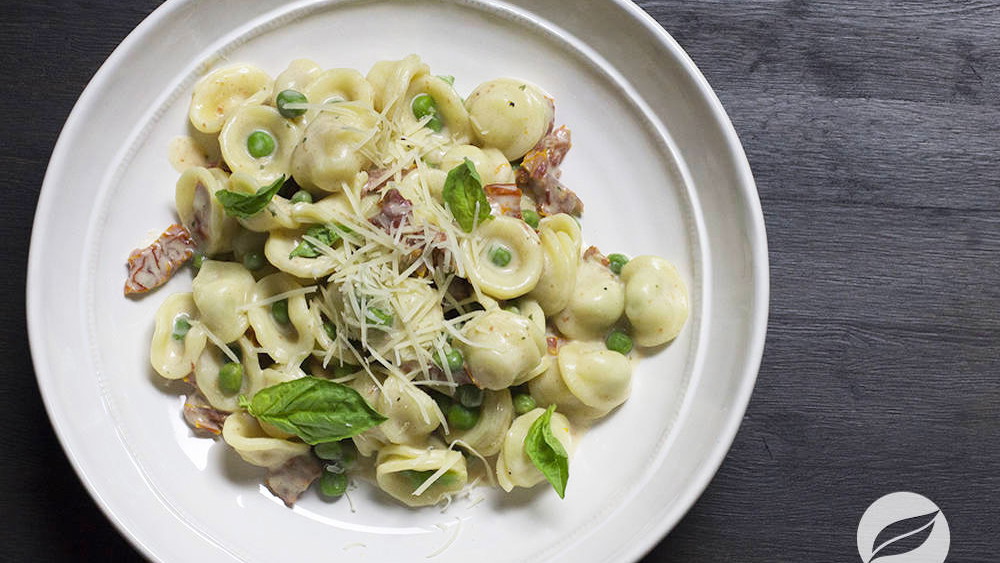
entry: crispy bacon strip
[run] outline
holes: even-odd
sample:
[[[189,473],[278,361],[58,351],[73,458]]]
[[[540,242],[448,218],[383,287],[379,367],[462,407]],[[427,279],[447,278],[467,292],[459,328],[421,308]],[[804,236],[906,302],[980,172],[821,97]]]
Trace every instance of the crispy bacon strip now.
[[[545,136],[525,156],[516,174],[517,184],[527,191],[537,203],[540,211],[546,215],[565,213],[577,216],[582,214],[583,204],[576,194],[559,181],[561,174],[560,166],[571,146],[570,130],[562,125]]]
[[[217,436],[221,433],[222,427],[229,414],[212,407],[205,396],[199,391],[194,391],[188,395],[183,408],[183,413],[186,423],[197,433],[206,433]]]
[[[505,215],[520,219],[521,217],[521,199],[522,193],[520,188],[515,184],[489,184],[483,187],[487,199],[494,215]]]
[[[408,222],[412,214],[412,203],[407,199],[395,188],[388,189],[379,202],[380,211],[370,219],[371,223],[390,233],[400,228],[403,224]]]
[[[182,225],[173,224],[164,231],[157,240],[145,248],[133,250],[128,259],[128,274],[124,289],[126,295],[145,293],[165,283],[173,274],[177,268],[193,256],[195,245],[189,232]]]
[[[269,469],[265,484],[271,492],[282,500],[287,507],[291,508],[300,496],[321,474],[323,469],[318,459],[311,454],[306,454],[295,457],[278,467]]]

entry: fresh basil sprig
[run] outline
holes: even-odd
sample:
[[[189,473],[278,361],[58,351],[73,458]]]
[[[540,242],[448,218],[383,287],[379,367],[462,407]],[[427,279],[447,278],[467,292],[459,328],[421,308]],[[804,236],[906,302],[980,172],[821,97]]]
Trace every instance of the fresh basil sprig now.
[[[336,225],[313,225],[306,230],[305,235],[316,239],[327,246],[332,246],[335,242],[341,238],[341,229]],[[303,240],[289,253],[289,258],[297,257],[312,258],[318,257],[320,253],[316,246],[307,240]]]
[[[443,189],[443,200],[458,223],[465,232],[471,232],[475,224],[491,217],[491,210],[483,188],[481,179],[470,159],[465,158],[463,163],[450,170],[447,175]]]
[[[551,404],[546,411],[531,425],[524,441],[524,448],[526,453],[536,467],[540,470],[556,491],[560,498],[564,498],[565,490],[568,479],[568,454],[563,446],[554,435],[551,428],[551,418],[556,406]]]
[[[341,440],[354,436],[381,423],[387,419],[371,407],[357,391],[350,387],[317,377],[307,376],[265,388],[257,392],[250,401],[240,401],[250,414],[262,421],[269,423],[286,432],[293,433],[310,445]]]
[[[223,206],[227,214],[235,217],[247,219],[251,217],[265,208],[274,196],[281,189],[286,178],[282,176],[271,184],[258,189],[255,194],[246,194],[223,189],[215,192],[215,197]]]

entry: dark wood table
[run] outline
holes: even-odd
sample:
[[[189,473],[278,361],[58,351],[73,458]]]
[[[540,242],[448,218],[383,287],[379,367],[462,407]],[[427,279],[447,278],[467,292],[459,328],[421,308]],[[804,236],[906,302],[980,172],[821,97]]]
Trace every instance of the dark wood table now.
[[[649,555],[645,561],[858,561],[855,535],[860,517],[870,502],[892,491],[914,491],[933,499],[947,517],[951,532],[951,561],[997,561],[1000,542],[1000,210],[1000,1],[944,0],[912,2],[820,0],[655,0],[640,2],[690,54],[716,90],[746,148],[762,200],[770,247],[772,300],[769,333],[758,383],[733,447],[712,483],[681,523]],[[0,471],[0,561],[127,560],[140,558],[91,501],[63,454],[45,414],[29,359],[23,294],[31,222],[43,175],[61,126],[90,77],[127,33],[160,3],[156,0],[0,2],[0,128],[0,159],[8,195],[0,209],[0,292],[6,304],[0,329],[7,365],[0,380],[0,426],[5,436]]]

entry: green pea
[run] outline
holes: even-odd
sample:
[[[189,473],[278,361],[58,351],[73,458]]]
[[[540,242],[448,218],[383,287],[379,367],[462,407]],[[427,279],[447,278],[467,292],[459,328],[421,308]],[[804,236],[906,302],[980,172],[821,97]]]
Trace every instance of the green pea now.
[[[288,305],[287,298],[276,302],[271,305],[271,312],[274,320],[280,324],[288,324],[290,321],[288,311]]]
[[[499,267],[506,267],[510,262],[512,257],[511,252],[507,247],[500,245],[495,245],[489,252],[489,258],[493,264]]]
[[[319,459],[329,462],[326,470],[338,473],[343,473],[349,470],[354,464],[357,458],[357,452],[353,447],[342,442],[326,442],[314,445],[314,452]]]
[[[480,414],[478,409],[474,409],[468,408],[458,403],[453,403],[448,407],[446,415],[450,427],[460,430],[469,430],[476,426]]]
[[[206,258],[204,254],[199,252],[193,255],[191,265],[196,270],[200,270]]]
[[[464,359],[462,354],[459,350],[452,348],[436,359],[439,366],[443,369],[446,364],[449,371],[453,373],[461,369],[464,363]]]
[[[221,367],[218,374],[218,384],[220,391],[226,395],[233,395],[239,392],[242,386],[243,378],[243,367],[240,363],[232,362],[228,362]]]
[[[619,330],[612,330],[607,336],[605,341],[607,349],[626,355],[633,349],[633,342],[629,335],[623,331]]]
[[[247,138],[247,148],[250,155],[255,158],[261,158],[271,155],[275,149],[275,140],[270,134],[264,131],[256,131]]]
[[[283,117],[292,118],[303,115],[306,111],[305,109],[293,109],[285,107],[287,104],[298,103],[308,103],[307,97],[303,94],[295,90],[288,89],[281,92],[276,96],[276,105],[279,112]]]
[[[609,262],[609,267],[614,274],[619,274],[624,266],[629,260],[629,258],[623,254],[615,253],[611,254],[607,257]]]
[[[534,410],[537,406],[537,404],[533,397],[529,394],[516,394],[513,398],[513,404],[516,414],[521,415]]]
[[[540,221],[540,216],[536,211],[528,209],[522,209],[521,212],[522,218],[527,224],[533,228],[537,229],[539,225]]]
[[[477,408],[481,406],[484,396],[483,390],[471,384],[464,384],[466,385],[461,385],[456,389],[454,398],[463,406],[467,408]]]
[[[187,315],[181,315],[175,318],[172,334],[173,339],[181,341],[185,339],[186,335],[192,326],[188,320]]]
[[[411,110],[415,118],[419,120],[429,116],[430,118],[425,126],[436,132],[440,132],[443,127],[434,98],[428,94],[423,93],[414,97],[411,103]]]
[[[323,328],[327,336],[332,340],[337,340],[337,330],[335,325],[330,321],[325,321],[323,324]]]
[[[243,265],[249,270],[253,271],[258,270],[265,265],[265,258],[258,252],[251,251],[246,253],[243,257]]]
[[[340,497],[346,492],[348,484],[348,477],[346,473],[340,473],[324,470],[319,481],[319,489],[322,495],[329,497]]]
[[[290,199],[291,203],[312,203],[314,199],[311,193],[304,190],[300,190],[295,192]]]

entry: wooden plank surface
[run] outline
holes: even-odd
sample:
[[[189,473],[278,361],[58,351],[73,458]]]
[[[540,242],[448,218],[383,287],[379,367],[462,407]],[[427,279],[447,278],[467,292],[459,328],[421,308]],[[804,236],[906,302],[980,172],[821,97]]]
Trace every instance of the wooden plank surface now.
[[[714,480],[681,524],[651,552],[645,561],[859,561],[854,539],[860,515],[874,499],[904,489],[927,495],[941,507],[952,531],[951,561],[995,561],[1000,550],[1000,361],[1000,32],[1000,1],[647,0],[639,2],[687,50],[716,90],[742,139],[757,181],[768,229],[772,279],[770,327],[758,384],[733,448]],[[159,3],[155,1],[63,0],[39,4],[5,2],[0,5],[0,111],[4,115],[0,162],[7,178],[8,203],[0,207],[0,255],[8,273],[0,278],[7,313],[0,329],[8,366],[0,383],[0,422],[5,430],[0,506],[8,523],[0,527],[0,560],[131,560],[139,557],[90,500],[66,460],[50,428],[34,380],[25,334],[24,275],[32,214],[49,155],[66,116],[90,77],[125,35]]]

